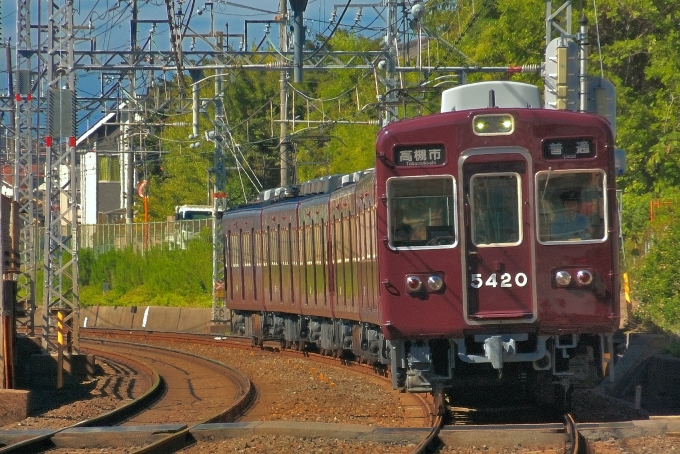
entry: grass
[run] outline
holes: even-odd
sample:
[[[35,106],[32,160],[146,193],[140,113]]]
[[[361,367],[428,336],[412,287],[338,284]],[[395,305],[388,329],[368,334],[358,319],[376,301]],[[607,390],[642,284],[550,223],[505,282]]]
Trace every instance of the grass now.
[[[85,249],[79,250],[80,300],[81,306],[104,305],[131,306],[150,305],[180,307],[210,307],[212,303],[212,245],[199,239],[189,243],[187,249],[172,250],[152,249],[141,255],[129,249],[109,251],[96,257],[93,250]]]

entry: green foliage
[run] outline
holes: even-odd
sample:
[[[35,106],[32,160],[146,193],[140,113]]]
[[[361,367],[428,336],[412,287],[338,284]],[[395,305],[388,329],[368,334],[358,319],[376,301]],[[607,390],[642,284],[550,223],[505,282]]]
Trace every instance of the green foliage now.
[[[152,248],[143,255],[137,254],[130,249],[109,251],[95,258],[93,252],[87,249],[81,250],[79,255],[81,275],[80,300],[82,305],[112,304],[117,305],[142,305],[147,304],[169,306],[188,306],[209,307],[212,301],[212,245],[202,237],[189,242],[187,249],[167,250]],[[109,285],[110,291],[104,292],[105,283]]]
[[[373,167],[375,158],[374,147],[378,127],[375,123],[376,113],[374,104],[376,100],[373,76],[373,72],[364,70],[345,70],[320,73],[306,72],[305,80],[298,90],[306,96],[296,96],[294,107],[294,116],[299,117],[302,124],[307,120],[322,123],[318,125],[310,123],[308,127],[299,130],[293,137],[296,148],[296,164],[298,171],[298,181],[303,181],[329,174],[346,173]],[[327,45],[328,49],[336,51],[357,51],[377,49],[377,42],[356,35],[337,32]]]
[[[632,297],[639,303],[635,316],[643,323],[657,326],[667,331],[680,332],[680,283],[677,278],[677,271],[680,267],[680,250],[677,246],[680,242],[680,226],[674,221],[676,208],[680,202],[680,192],[677,188],[663,192],[660,198],[639,197],[635,210],[639,222],[646,225],[645,229],[640,228],[640,237],[634,237],[637,243],[636,247],[649,249],[641,258],[632,257],[628,262],[631,279]],[[654,215],[654,222],[649,222],[650,210]],[[631,251],[630,240],[625,250]],[[641,221],[644,215],[647,222]]]
[[[658,239],[653,250],[646,254],[644,264],[637,271],[633,279],[633,295],[640,303],[639,308],[636,315],[642,319],[652,320],[657,325],[677,332],[680,328],[680,284],[677,279],[677,268],[680,263],[680,249],[676,246],[680,240],[680,229],[673,229],[675,231]]]
[[[608,76],[618,88],[618,145],[627,150],[629,170],[620,180],[621,185],[626,191],[641,194],[662,190],[680,185],[680,159],[674,151],[678,145],[678,126],[680,122],[680,106],[675,102],[680,82],[678,52],[680,36],[676,30],[675,22],[680,12],[680,3],[665,1],[619,2],[612,0],[598,3],[598,21],[602,46],[603,63]]]

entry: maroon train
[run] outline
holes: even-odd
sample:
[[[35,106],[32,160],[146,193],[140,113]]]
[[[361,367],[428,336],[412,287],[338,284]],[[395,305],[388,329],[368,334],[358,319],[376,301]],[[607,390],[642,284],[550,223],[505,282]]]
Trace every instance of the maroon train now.
[[[375,169],[348,175],[334,175],[292,187],[265,191],[257,202],[226,211],[223,216],[226,304],[231,311],[233,332],[256,341],[279,340],[285,348],[315,348],[327,354],[352,356],[390,369],[394,387],[414,392],[432,392],[471,384],[500,383],[512,390],[532,390],[545,399],[563,398],[574,385],[591,386],[612,370],[613,335],[619,324],[619,244],[613,133],[608,121],[598,115],[540,108],[538,88],[514,82],[487,82],[456,87],[444,93],[442,113],[393,123],[381,130],[377,138]],[[475,108],[480,99],[488,106]]]

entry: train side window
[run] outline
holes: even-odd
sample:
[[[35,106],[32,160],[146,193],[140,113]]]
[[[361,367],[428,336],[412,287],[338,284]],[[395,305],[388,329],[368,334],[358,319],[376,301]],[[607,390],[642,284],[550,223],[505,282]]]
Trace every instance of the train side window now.
[[[319,225],[319,236],[320,240],[319,243],[320,261],[319,261],[321,276],[321,281],[323,288],[322,298],[323,305],[327,305],[328,285],[328,280],[327,271],[329,262],[329,258],[327,256],[327,249],[325,246],[327,243],[326,236],[328,221],[323,219]]]
[[[273,298],[272,271],[272,262],[271,247],[272,239],[271,230],[269,226],[267,226],[266,234],[266,238],[263,238],[265,242],[264,247],[265,252],[266,250],[265,264],[266,268],[267,268],[265,276],[267,282],[265,286],[268,292],[268,302],[271,302]]]
[[[228,230],[226,236],[225,235],[226,243],[224,250],[224,261],[228,266],[226,271],[225,280],[225,285],[228,286],[227,289],[228,301],[233,301],[233,277],[232,279],[233,267],[231,262],[232,252],[232,243],[231,230]]]
[[[606,182],[606,174],[601,170],[585,170],[571,171],[547,171],[537,173],[536,178],[537,221],[539,241],[547,243],[558,242],[602,241],[606,239],[608,227],[606,200],[605,194]]]
[[[284,260],[285,255],[284,252],[285,242],[281,242],[281,225],[277,223],[276,232],[276,240],[277,256],[276,258],[277,262],[278,284],[279,290],[278,295],[280,303],[284,301],[283,292],[283,286]]]
[[[240,275],[241,297],[242,301],[245,301],[245,277],[244,240],[243,233],[242,229],[239,229],[239,241],[238,254]]]
[[[391,178],[387,181],[389,242],[392,247],[450,247],[456,243],[454,209],[454,179],[450,176],[438,176],[436,177],[409,177]]]
[[[253,266],[251,270],[253,301],[257,301],[257,277],[256,266],[259,266],[260,260],[256,258],[256,243],[257,239],[255,230],[252,227],[250,237],[251,237],[250,248],[250,252],[251,262]]]
[[[295,303],[295,289],[293,275],[294,277],[294,254],[293,243],[292,224],[288,222],[287,233],[288,238],[287,243],[289,275],[290,295],[291,303]]]
[[[301,256],[301,275],[302,285],[301,298],[303,294],[305,306],[309,304],[309,295],[308,286],[309,278],[308,245],[308,227],[304,220],[301,224],[300,234]]]

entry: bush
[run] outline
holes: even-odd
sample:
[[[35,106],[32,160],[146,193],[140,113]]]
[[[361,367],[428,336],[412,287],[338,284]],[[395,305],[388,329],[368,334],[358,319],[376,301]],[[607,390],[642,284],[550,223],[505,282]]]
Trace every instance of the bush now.
[[[680,267],[680,226],[673,219],[673,213],[669,209],[664,212],[660,210],[653,223],[649,227],[646,240],[651,246],[646,254],[636,261],[636,265],[630,269],[633,297],[640,303],[636,315],[640,321],[646,324],[653,324],[667,331],[680,332],[680,282],[677,278],[677,271]]]
[[[199,238],[189,243],[187,249],[167,250],[152,248],[144,254],[135,253],[132,249],[112,250],[95,257],[94,251],[84,248],[79,252],[80,300],[81,305],[119,305],[126,306],[145,305],[209,307],[212,301],[212,244]],[[109,291],[104,292],[104,286],[108,283]]]

